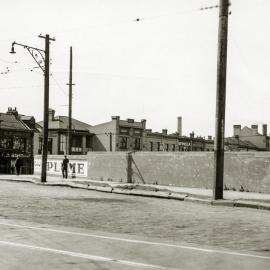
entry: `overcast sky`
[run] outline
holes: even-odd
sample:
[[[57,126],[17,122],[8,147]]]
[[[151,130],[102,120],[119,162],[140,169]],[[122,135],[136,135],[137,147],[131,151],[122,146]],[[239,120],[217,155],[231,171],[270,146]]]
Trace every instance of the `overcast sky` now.
[[[69,47],[73,46],[74,64],[74,82],[73,117],[92,125],[111,120],[111,115],[118,115],[122,118],[147,119],[147,127],[157,132],[166,127],[169,132],[176,132],[177,116],[183,116],[183,132],[186,136],[193,131],[200,136],[214,135],[215,113],[217,45],[218,21],[218,9],[199,11],[200,8],[218,4],[218,0],[27,0],[1,0],[0,33],[0,72],[5,73],[8,67],[10,71],[6,74],[0,74],[0,112],[6,112],[9,106],[17,107],[21,114],[34,115],[38,122],[43,118],[43,73],[35,68],[31,71],[36,65],[26,50],[20,47],[15,47],[17,54],[8,54],[13,41],[44,49],[44,39],[37,38],[39,34],[49,34],[57,40],[51,43],[51,48],[50,107],[56,110],[56,115],[68,115],[68,87]],[[226,136],[232,135],[232,125],[237,124],[247,125],[259,124],[259,132],[263,123],[270,124],[270,79],[269,72],[270,54],[269,21],[270,0],[232,0],[231,13],[229,20],[228,69],[227,83]],[[136,18],[141,18],[137,23]]]

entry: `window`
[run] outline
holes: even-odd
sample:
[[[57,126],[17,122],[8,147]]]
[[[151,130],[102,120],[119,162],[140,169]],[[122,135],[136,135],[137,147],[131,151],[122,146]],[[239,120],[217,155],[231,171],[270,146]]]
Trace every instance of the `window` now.
[[[175,145],[176,144],[172,144],[172,151],[175,151],[176,150]]]
[[[7,149],[12,148],[13,141],[12,138],[0,138],[0,148],[4,148]]]
[[[92,147],[91,142],[91,137],[90,136],[86,136],[86,148],[89,149]]]
[[[41,137],[39,137],[38,151],[38,154],[41,154],[42,152],[42,141],[43,141]]]
[[[134,143],[135,144],[134,147],[135,150],[140,150],[141,140],[140,138],[136,137]]]
[[[169,151],[169,145],[170,144],[166,143],[166,151]]]
[[[63,134],[60,134],[60,153],[58,154],[66,154],[67,152],[67,135]]]
[[[153,151],[153,142],[150,142],[150,151]]]
[[[160,151],[160,142],[157,142],[157,151]]]
[[[141,134],[141,130],[139,130],[135,129],[134,132],[134,134],[138,136],[139,135],[140,136]]]
[[[120,134],[127,135],[129,134],[129,129],[125,128],[124,130],[124,128],[120,128]]]
[[[48,138],[48,154],[52,154],[52,138]]]
[[[127,147],[128,137],[121,136],[120,139],[120,149],[127,149]]]
[[[48,144],[47,148],[48,154],[52,154],[52,138],[48,138]],[[43,138],[41,137],[39,137],[39,143],[38,154],[42,154],[43,142]]]
[[[72,139],[72,144],[71,151],[74,152],[78,153],[82,152],[82,137],[80,136],[73,136]]]
[[[26,139],[24,138],[15,137],[13,140],[13,149],[18,150],[21,152],[25,152],[26,148]]]

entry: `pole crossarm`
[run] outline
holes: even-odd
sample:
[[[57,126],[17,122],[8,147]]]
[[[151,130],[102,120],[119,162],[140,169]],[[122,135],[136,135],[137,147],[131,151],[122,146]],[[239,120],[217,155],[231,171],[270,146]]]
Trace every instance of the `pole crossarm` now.
[[[46,36],[44,36],[40,34],[40,35],[37,37],[46,39]],[[52,41],[55,41],[57,39],[49,37],[48,39]]]

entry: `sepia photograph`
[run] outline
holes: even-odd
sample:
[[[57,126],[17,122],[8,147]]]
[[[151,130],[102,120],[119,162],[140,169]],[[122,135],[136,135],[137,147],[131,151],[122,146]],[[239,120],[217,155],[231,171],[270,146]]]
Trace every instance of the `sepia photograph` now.
[[[0,270],[200,270],[270,270],[270,128],[270,73],[269,69],[270,53],[269,19],[270,1],[266,0],[19,0],[1,0],[0,36]]]

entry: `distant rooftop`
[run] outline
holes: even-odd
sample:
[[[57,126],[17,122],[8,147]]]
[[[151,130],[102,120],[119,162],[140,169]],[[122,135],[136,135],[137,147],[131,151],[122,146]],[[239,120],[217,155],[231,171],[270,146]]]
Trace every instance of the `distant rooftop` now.
[[[49,121],[49,129],[68,129],[69,117],[65,116],[55,116],[54,119]],[[89,131],[89,128],[92,126],[90,125],[80,121],[73,118],[72,119],[72,129],[83,131]],[[42,127],[43,127],[43,121],[39,121],[41,122],[38,122],[36,123]]]
[[[0,113],[0,128],[3,129],[17,130],[22,131],[31,131],[31,129],[24,123],[19,118],[12,114]]]

